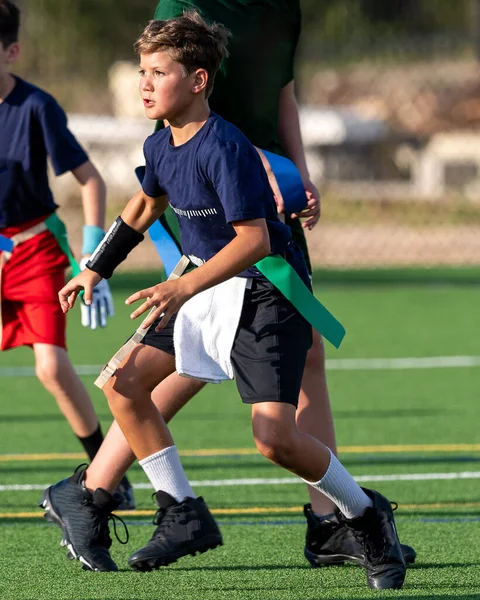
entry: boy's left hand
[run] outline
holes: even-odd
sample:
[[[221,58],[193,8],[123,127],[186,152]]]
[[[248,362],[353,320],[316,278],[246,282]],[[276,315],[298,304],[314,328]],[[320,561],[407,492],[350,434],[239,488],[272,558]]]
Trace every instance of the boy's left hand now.
[[[133,320],[153,308],[155,308],[142,324],[142,327],[147,328],[151,326],[157,318],[162,317],[154,331],[159,331],[165,327],[171,318],[192,295],[186,291],[182,278],[171,281],[167,281],[137,292],[130,296],[125,302],[128,305],[142,299],[146,299],[146,301],[130,315]]]

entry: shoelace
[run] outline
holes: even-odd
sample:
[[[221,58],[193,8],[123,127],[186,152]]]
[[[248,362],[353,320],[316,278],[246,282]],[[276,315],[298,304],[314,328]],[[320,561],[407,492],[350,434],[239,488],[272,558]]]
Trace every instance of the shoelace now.
[[[368,531],[356,529],[350,526],[348,522],[344,524],[351,532],[355,538],[365,549],[369,556],[376,558],[380,560],[385,556],[385,550],[387,542],[386,538],[381,533],[381,529],[380,529],[374,525],[373,527],[368,526]],[[394,501],[390,503],[393,512],[398,509],[398,503]]]
[[[113,524],[114,534],[118,542],[123,545],[127,544],[129,540],[129,533],[128,528],[124,520],[120,517],[113,513],[108,514],[107,522],[111,520]],[[125,542],[121,540],[117,532],[117,521],[123,525],[126,536]]]
[[[82,469],[86,469],[88,468],[88,464],[86,463],[81,463],[75,468],[74,473],[74,474],[78,472],[78,471]]]
[[[111,543],[111,538],[109,532],[108,522],[112,521],[113,524],[114,534],[118,542],[123,545],[127,544],[129,540],[129,533],[128,528],[124,520],[114,513],[109,512],[105,521],[104,520],[105,516],[101,510],[101,516],[96,511],[94,527],[95,537],[100,537],[102,541],[106,542],[107,548]],[[119,536],[117,530],[117,521],[121,522],[124,527],[126,537],[125,541],[122,541]],[[88,468],[88,463],[82,463],[75,468],[74,473],[77,473],[79,470]],[[87,501],[85,505],[93,505],[92,501]]]
[[[348,522],[344,524],[351,532],[357,541],[364,547],[366,552],[369,557],[381,560],[385,555],[386,539],[382,533],[382,528],[372,522],[372,520],[367,517],[365,520],[365,526],[361,529],[353,528]]]
[[[154,536],[163,535],[163,531],[167,530],[173,525],[178,522],[186,516],[180,512],[174,511],[168,511],[163,508],[159,508],[155,514],[153,521],[153,524],[157,525],[157,530],[155,531]]]
[[[97,539],[109,548],[111,544],[111,539],[108,525],[111,520],[113,524],[114,534],[118,542],[124,545],[128,543],[129,539],[129,533],[128,528],[124,520],[116,514],[100,509],[90,499],[83,501],[83,505],[93,508],[94,521],[93,526],[94,538]],[[126,536],[125,542],[120,538],[117,531],[117,521],[123,525]]]

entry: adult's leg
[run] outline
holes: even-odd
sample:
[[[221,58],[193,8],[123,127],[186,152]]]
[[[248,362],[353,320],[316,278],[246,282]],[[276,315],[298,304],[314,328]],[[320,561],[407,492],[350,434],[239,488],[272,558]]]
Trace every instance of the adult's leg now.
[[[313,343],[307,354],[305,366],[299,398],[296,419],[298,429],[318,439],[337,456],[337,451],[334,424],[326,379],[325,360],[325,351],[323,341],[319,333],[313,329]],[[321,492],[310,486],[307,486],[313,512],[324,515],[332,513],[335,507],[332,501]]]
[[[297,415],[297,425],[300,430],[313,436],[325,444],[335,455],[337,454],[334,425],[326,379],[324,346],[321,336],[317,331],[313,329],[313,343],[307,354],[298,402]],[[312,269],[305,233],[300,218],[292,219],[290,215],[286,215],[286,224],[290,226],[293,239],[301,249],[304,255],[308,271],[311,275]],[[333,512],[334,506],[330,499],[320,492],[308,486],[308,491],[313,512],[319,514],[326,515]]]

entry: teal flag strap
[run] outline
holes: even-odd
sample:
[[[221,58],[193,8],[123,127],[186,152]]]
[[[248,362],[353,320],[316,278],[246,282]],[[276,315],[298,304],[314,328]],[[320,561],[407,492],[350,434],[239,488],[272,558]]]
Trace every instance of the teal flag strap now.
[[[310,291],[296,272],[284,258],[279,255],[273,255],[265,258],[255,264],[259,271],[281,292],[316,330],[335,347],[339,347],[346,333],[345,329],[341,324],[322,304]]]
[[[68,257],[72,271],[74,277],[80,273],[81,271],[78,263],[73,255],[68,242],[68,238],[66,228],[64,224],[57,215],[56,213],[52,213],[45,221],[46,228],[54,235],[61,249]]]

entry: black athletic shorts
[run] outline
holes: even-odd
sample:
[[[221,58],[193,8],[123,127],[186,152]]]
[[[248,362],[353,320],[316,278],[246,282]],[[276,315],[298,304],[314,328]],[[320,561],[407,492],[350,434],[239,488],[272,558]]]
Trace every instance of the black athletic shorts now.
[[[251,288],[246,290],[244,304],[231,355],[238,390],[244,403],[253,403],[271,401],[290,403],[297,406],[307,351],[312,345],[312,327],[282,294],[268,281],[263,278],[253,278]],[[173,332],[175,316],[171,318],[166,327],[158,333],[154,330],[158,320],[154,323],[145,336],[143,343],[174,355]]]

